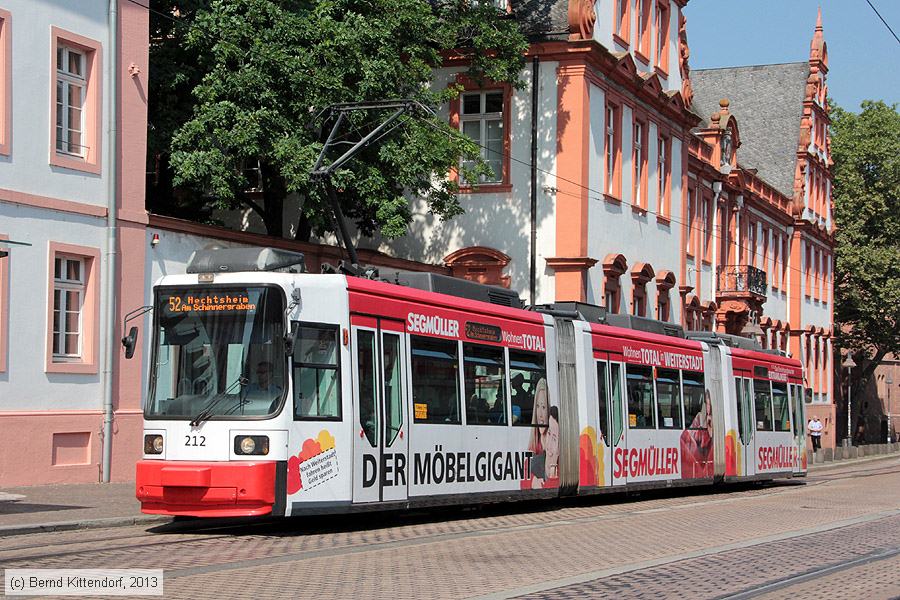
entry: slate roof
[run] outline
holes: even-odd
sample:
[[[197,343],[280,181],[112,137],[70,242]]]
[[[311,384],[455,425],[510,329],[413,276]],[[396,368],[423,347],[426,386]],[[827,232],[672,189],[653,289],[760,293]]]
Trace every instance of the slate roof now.
[[[757,168],[758,176],[787,196],[792,198],[797,146],[799,139],[805,87],[809,71],[809,62],[792,63],[698,70],[692,69],[690,75],[694,94],[692,110],[704,118],[704,124],[708,124],[712,114],[719,111],[719,99],[728,98],[730,102],[729,110],[736,117],[741,144],[737,152],[737,160],[743,168]]]
[[[532,40],[563,40],[568,39],[569,30],[568,21],[568,0],[521,0],[512,2],[512,10],[515,18],[522,26],[522,31]]]

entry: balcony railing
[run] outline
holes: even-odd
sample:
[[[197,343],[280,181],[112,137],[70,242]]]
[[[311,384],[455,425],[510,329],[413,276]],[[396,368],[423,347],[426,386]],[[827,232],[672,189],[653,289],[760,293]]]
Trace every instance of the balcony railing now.
[[[724,265],[717,268],[718,294],[726,294],[732,292],[747,292],[761,296],[767,296],[767,276],[765,271],[748,265]]]

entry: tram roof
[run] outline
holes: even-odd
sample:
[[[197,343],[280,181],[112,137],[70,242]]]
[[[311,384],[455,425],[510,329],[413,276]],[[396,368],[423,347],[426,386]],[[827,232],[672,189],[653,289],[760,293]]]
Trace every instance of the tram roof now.
[[[546,324],[550,318],[540,313],[450,294],[426,290],[404,285],[355,277],[346,277],[348,291],[360,293],[382,298],[386,300],[404,300],[424,305],[433,306],[481,314],[488,314],[496,317],[531,323]]]

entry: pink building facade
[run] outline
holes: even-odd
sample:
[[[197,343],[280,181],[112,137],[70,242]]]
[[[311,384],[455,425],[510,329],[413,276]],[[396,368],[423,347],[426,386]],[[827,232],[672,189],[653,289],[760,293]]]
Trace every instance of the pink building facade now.
[[[47,483],[89,482],[132,479],[141,427],[141,360],[124,362],[119,344],[122,314],[144,302],[143,281],[147,216],[143,206],[147,115],[148,11],[139,1],[84,0],[74,4],[65,0],[0,0],[0,256],[0,324],[0,487]],[[112,397],[111,424],[104,428],[104,398]],[[104,429],[111,454],[104,474]]]

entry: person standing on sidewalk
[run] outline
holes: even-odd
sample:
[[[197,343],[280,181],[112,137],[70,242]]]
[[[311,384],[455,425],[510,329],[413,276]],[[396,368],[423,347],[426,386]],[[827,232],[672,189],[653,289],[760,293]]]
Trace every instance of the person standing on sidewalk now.
[[[813,416],[809,421],[807,425],[807,429],[809,432],[811,438],[813,451],[818,451],[821,447],[821,438],[823,426],[817,416]]]

